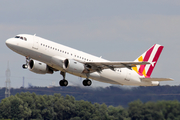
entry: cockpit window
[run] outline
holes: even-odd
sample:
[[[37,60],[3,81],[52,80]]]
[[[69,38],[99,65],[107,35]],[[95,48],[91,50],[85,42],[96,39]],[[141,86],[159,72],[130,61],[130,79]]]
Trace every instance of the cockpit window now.
[[[15,38],[20,38],[20,36],[15,36]]]
[[[19,38],[23,40],[27,41],[27,38],[25,37],[19,36],[15,36],[15,38]]]

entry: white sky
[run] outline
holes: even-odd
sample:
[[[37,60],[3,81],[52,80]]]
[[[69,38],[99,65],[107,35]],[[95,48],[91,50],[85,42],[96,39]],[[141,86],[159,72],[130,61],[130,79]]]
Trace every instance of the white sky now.
[[[22,33],[33,34],[59,43],[98,56],[103,56],[105,59],[117,61],[126,61],[124,60],[132,61],[153,45],[156,43],[166,46],[165,47],[156,66],[155,70],[153,72],[152,77],[162,77],[173,78],[174,82],[161,82],[162,85],[180,85],[180,79],[179,64],[180,59],[179,55],[180,47],[180,0],[136,0],[127,0],[129,1],[121,0],[75,0],[55,0],[51,1],[45,0],[33,0],[29,1],[19,0],[13,1],[1,0],[0,9],[0,52],[1,56],[0,63],[1,67],[0,72],[0,87],[4,87],[6,78],[5,73],[8,60],[11,72],[11,87],[18,87],[22,86],[23,75],[25,78],[25,85],[27,88],[28,83],[39,86],[48,86],[54,81],[57,86],[62,77],[59,72],[52,75],[38,75],[27,70],[23,70],[21,66],[25,63],[25,58],[15,53],[6,47],[5,40],[18,34]],[[72,76],[68,74],[66,78],[70,82],[68,83],[82,86],[80,78]],[[98,86],[106,86],[107,84],[96,82],[93,81],[93,87]]]

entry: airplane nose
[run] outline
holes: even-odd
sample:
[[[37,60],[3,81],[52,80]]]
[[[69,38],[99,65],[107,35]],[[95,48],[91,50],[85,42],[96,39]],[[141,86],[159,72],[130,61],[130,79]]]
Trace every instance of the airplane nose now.
[[[7,45],[11,42],[10,41],[8,38],[6,41],[6,45]]]
[[[10,48],[13,44],[13,40],[14,41],[11,37],[10,39],[7,39],[5,43],[6,43],[6,46]]]
[[[5,43],[6,43],[7,47],[8,46],[10,45],[10,39],[7,39]]]
[[[5,41],[7,47],[12,50],[16,52],[17,52],[21,51],[19,47],[18,41],[20,41],[18,39],[14,38],[10,38]]]

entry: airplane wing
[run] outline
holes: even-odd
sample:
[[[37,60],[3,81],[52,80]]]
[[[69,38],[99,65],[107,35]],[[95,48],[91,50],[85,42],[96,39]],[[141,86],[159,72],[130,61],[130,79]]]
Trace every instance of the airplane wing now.
[[[131,67],[136,67],[136,65],[141,65],[152,64],[149,62],[143,62],[145,61],[141,62],[122,62],[114,61],[111,61],[107,62],[85,62],[84,64],[88,67],[91,69],[89,70],[100,71],[104,69],[110,69],[114,70],[114,68],[127,68],[131,69]]]
[[[139,78],[143,81],[148,81],[146,82],[155,81],[173,81],[173,79],[169,78]]]

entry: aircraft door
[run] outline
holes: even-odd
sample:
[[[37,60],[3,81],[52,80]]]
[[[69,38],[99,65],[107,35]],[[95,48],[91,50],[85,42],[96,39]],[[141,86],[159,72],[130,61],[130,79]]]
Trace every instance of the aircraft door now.
[[[128,69],[127,68],[126,76],[125,80],[128,81],[130,81],[131,77],[131,71]]]
[[[39,39],[37,37],[33,36],[33,47],[31,48],[38,50],[39,43]]]

